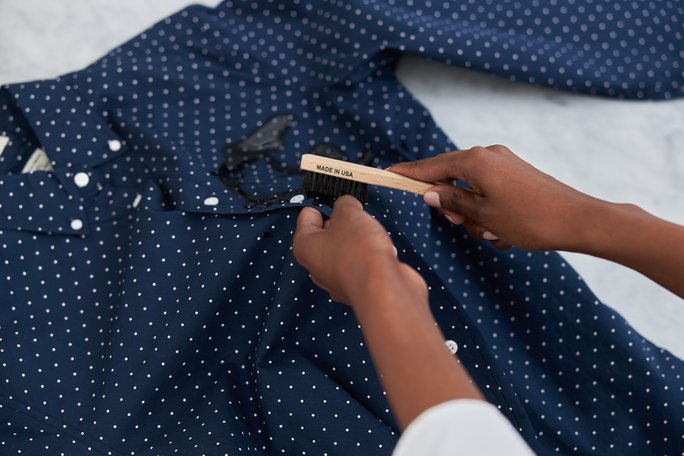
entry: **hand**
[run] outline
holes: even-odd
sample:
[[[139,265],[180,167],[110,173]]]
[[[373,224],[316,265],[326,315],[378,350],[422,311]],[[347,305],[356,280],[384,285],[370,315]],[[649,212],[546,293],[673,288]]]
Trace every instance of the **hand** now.
[[[391,241],[383,226],[364,211],[361,203],[353,197],[345,195],[336,200],[332,217],[324,223],[321,213],[312,208],[304,208],[298,217],[296,230],[293,241],[293,252],[297,261],[309,271],[315,284],[329,292],[333,300],[354,306],[363,302],[374,302],[372,295],[378,293],[394,284],[391,288],[396,293],[396,286],[408,288],[404,291],[414,295],[416,299],[427,302],[427,287],[421,276],[409,266],[398,261]]]
[[[435,187],[425,194],[425,203],[435,207],[453,223],[463,223],[468,232],[476,238],[490,240],[498,248],[507,248],[512,245],[532,250],[576,250],[582,241],[581,236],[592,225],[586,221],[587,208],[606,203],[579,192],[535,168],[518,157],[505,146],[496,145],[487,147],[475,147],[468,150],[451,152],[427,159],[394,165],[390,171],[424,181],[446,183]],[[464,189],[451,184],[456,179],[469,183],[471,189]]]
[[[333,299],[352,306],[393,411],[402,429],[428,408],[449,400],[465,398],[484,399],[464,368],[444,345],[444,339],[427,305],[427,286],[419,274],[409,266],[398,261],[386,230],[374,219],[364,212],[360,202],[351,196],[341,196],[335,203],[332,217],[324,223],[321,214],[313,208],[304,208],[299,216],[293,242],[293,250],[296,260],[310,271],[314,283],[328,291]]]

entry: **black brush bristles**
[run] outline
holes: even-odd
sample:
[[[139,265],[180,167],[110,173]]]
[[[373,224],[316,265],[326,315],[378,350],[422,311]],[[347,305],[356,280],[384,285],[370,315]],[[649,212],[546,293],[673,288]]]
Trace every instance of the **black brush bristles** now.
[[[307,197],[314,197],[325,204],[332,205],[337,198],[346,194],[353,196],[365,204],[368,199],[368,185],[364,183],[309,171],[304,171],[303,187]]]

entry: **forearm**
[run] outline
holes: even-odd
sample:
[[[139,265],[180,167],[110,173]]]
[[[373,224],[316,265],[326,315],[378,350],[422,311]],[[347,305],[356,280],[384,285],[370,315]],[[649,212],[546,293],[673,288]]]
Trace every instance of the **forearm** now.
[[[353,306],[380,377],[388,395],[390,404],[402,430],[424,410],[445,401],[462,398],[482,399],[481,394],[471,381],[467,372],[445,345],[443,336],[436,325],[426,301],[422,302],[403,289],[400,277],[386,276],[382,277],[382,286],[373,288],[360,297],[356,297]]]
[[[575,244],[570,250],[588,254],[616,262],[640,272],[684,299],[684,227],[660,219],[633,205],[598,202],[587,207],[578,218],[585,226],[577,231],[583,233]]]

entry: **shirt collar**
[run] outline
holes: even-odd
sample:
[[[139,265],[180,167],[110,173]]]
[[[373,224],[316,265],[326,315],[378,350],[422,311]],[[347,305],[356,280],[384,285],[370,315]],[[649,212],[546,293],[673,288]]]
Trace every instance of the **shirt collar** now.
[[[72,84],[67,81],[68,76],[52,80],[31,82],[10,85],[6,87],[14,102],[29,122],[55,168],[77,168],[96,166],[126,151],[126,142],[114,132],[107,120],[108,113],[100,109],[97,101],[80,92],[77,84]]]

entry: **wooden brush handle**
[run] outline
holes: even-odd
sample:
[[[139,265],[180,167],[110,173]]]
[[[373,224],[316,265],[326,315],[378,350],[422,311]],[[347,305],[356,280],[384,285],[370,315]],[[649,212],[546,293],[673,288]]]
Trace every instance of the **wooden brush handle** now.
[[[406,191],[422,195],[430,188],[435,186],[436,184],[417,180],[384,170],[311,154],[304,154],[301,161],[300,169],[344,179]]]

